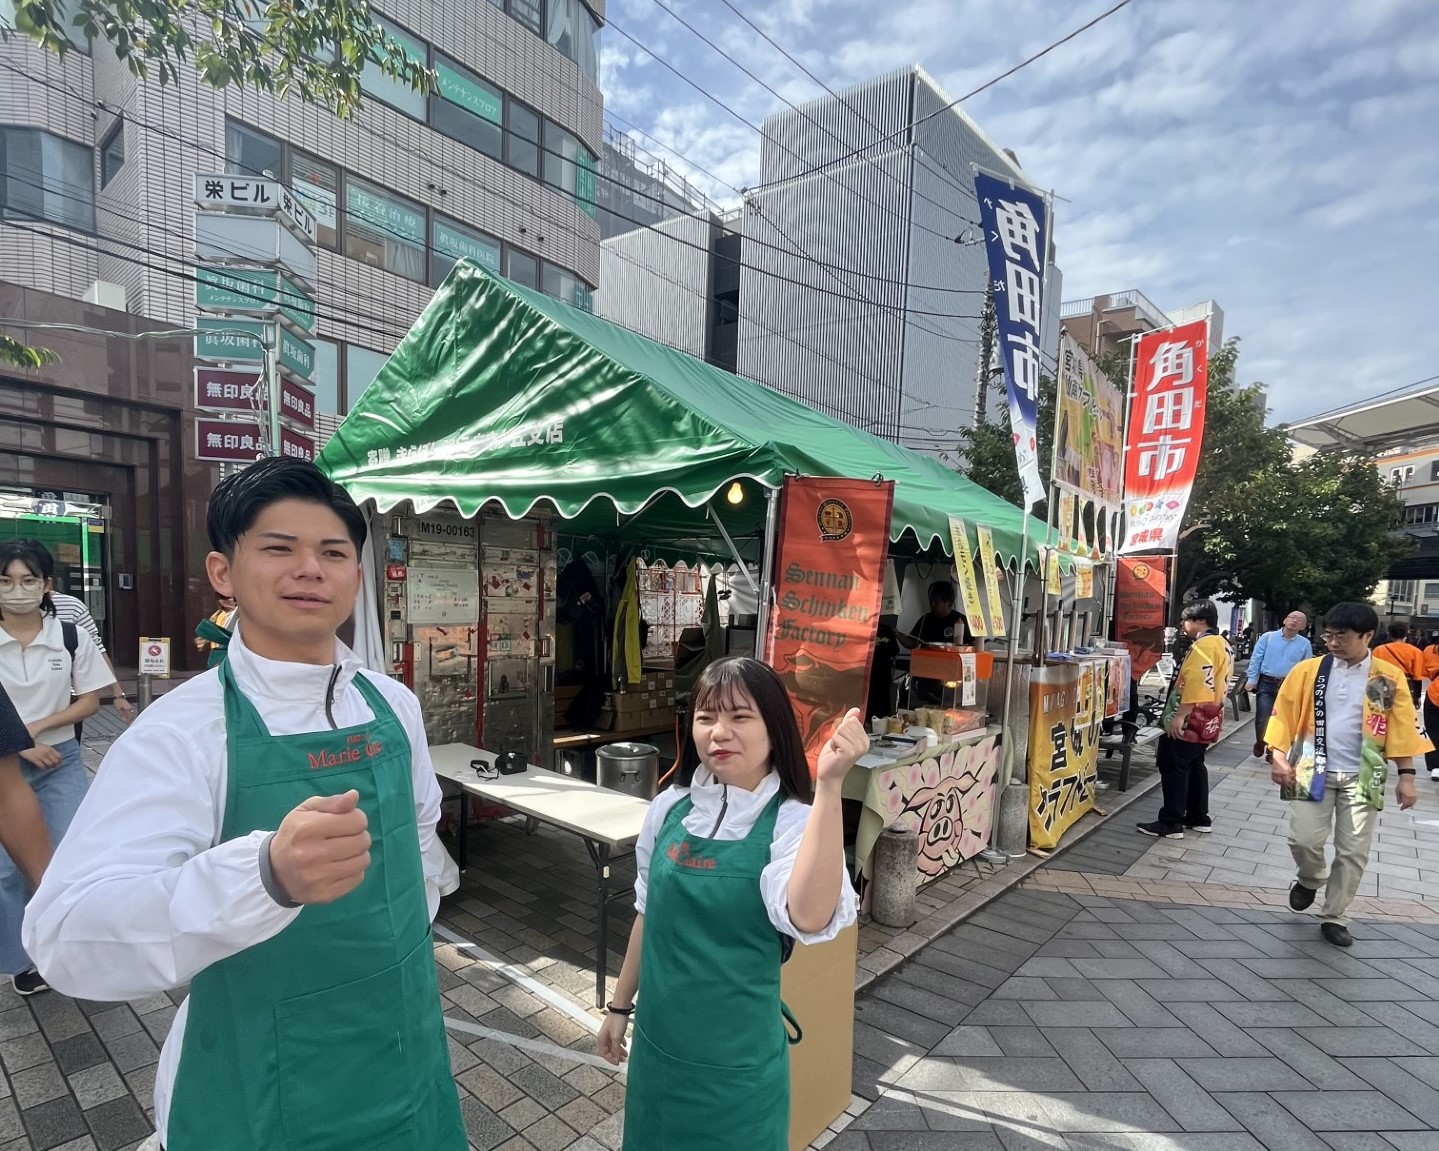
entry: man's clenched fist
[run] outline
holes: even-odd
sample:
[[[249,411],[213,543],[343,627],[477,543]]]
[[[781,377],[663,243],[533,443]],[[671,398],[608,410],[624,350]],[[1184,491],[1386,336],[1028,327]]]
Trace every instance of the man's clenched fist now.
[[[269,844],[272,875],[292,902],[303,904],[331,903],[358,887],[370,862],[371,837],[367,830],[367,816],[358,806],[358,791],[351,790],[339,795],[315,797],[306,800],[286,816]]]

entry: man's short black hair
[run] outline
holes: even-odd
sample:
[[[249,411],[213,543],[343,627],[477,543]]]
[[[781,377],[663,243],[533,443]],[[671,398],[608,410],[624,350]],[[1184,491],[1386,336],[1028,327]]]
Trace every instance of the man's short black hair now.
[[[351,496],[312,463],[291,458],[272,457],[258,461],[244,470],[221,481],[212,492],[207,513],[207,529],[212,550],[231,557],[238,538],[249,531],[264,509],[278,502],[291,499],[318,504],[334,512],[341,519],[358,555],[368,534],[364,516]]]
[[[950,581],[940,580],[930,583],[928,590],[928,598],[932,601],[937,599],[954,604],[956,597],[955,588]]]
[[[1324,615],[1324,626],[1329,631],[1352,631],[1360,635],[1377,632],[1379,623],[1377,612],[1372,605],[1354,602],[1345,602],[1333,606]]]
[[[1216,628],[1218,621],[1218,609],[1212,600],[1204,599],[1191,601],[1184,606],[1180,614],[1181,621],[1196,620],[1203,621],[1209,628]]]
[[[1393,640],[1402,640],[1406,639],[1410,631],[1409,625],[1405,623],[1396,621],[1389,624],[1387,630],[1388,637]]]

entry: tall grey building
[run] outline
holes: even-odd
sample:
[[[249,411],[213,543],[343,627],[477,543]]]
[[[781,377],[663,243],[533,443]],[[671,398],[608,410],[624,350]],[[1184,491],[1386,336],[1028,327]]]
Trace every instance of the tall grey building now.
[[[760,181],[746,198],[738,295],[737,371],[797,395],[818,408],[906,446],[939,453],[954,449],[960,431],[975,420],[981,315],[989,270],[980,234],[972,164],[1002,176],[1027,179],[1013,155],[997,147],[921,68],[890,73],[844,91],[765,119]],[[1052,365],[1058,341],[1059,275],[1050,268],[1045,356]]]

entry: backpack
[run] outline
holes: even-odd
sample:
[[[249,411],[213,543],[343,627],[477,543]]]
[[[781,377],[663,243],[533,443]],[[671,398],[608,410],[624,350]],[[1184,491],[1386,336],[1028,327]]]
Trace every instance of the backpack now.
[[[78,627],[76,623],[62,620],[61,624],[63,641],[66,650],[70,657],[72,680],[75,660],[78,648]],[[75,727],[75,737],[78,742],[82,736],[83,722],[76,722]]]

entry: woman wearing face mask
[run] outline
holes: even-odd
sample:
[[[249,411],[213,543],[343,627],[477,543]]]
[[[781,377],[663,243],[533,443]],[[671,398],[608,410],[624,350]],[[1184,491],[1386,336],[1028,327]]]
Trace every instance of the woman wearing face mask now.
[[[50,597],[53,587],[53,559],[45,549],[26,540],[0,542],[0,679],[36,746],[20,753],[23,774],[37,797],[52,843],[58,844],[79,807],[87,786],[87,777],[74,725],[98,711],[100,691],[114,680],[86,631],[61,625]],[[47,989],[43,979],[34,969],[19,939],[24,910],[31,887],[9,855],[0,850],[0,971],[11,975],[15,992],[26,996]]]
[[[690,1151],[785,1151],[788,1145],[789,1103],[788,1041],[780,997],[780,966],[789,942],[828,941],[855,919],[855,896],[845,872],[840,794],[845,774],[870,745],[857,709],[851,709],[822,748],[812,780],[788,693],[772,669],[752,659],[732,658],[710,665],[695,686],[692,724],[675,785],[654,799],[637,845],[636,920],[597,1050],[616,1066],[626,1057],[626,1027],[634,1013],[623,1146],[630,1151],[682,1147]]]

